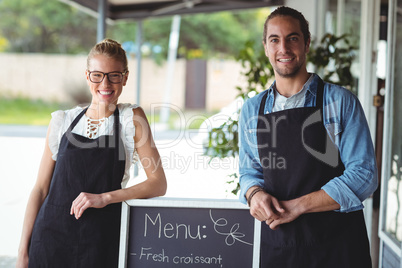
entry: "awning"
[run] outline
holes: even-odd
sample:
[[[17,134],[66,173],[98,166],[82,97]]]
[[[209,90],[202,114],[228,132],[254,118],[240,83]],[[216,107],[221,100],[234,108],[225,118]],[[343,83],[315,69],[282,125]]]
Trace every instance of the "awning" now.
[[[239,10],[284,5],[284,0],[179,0],[181,1],[163,0],[106,0],[106,18],[114,20],[127,19],[143,19],[151,17],[166,16],[214,12],[229,10]],[[98,12],[98,1],[90,0],[60,0],[63,2],[85,8],[94,12]]]

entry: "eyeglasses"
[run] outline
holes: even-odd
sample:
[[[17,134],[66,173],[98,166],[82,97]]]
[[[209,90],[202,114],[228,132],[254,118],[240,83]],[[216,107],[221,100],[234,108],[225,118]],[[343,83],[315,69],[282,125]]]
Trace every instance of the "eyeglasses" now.
[[[112,83],[117,84],[122,82],[123,78],[123,76],[128,72],[115,72],[105,73],[97,71],[92,72],[88,70],[89,74],[89,80],[94,83],[101,83],[104,79],[105,76],[107,76],[109,82]]]

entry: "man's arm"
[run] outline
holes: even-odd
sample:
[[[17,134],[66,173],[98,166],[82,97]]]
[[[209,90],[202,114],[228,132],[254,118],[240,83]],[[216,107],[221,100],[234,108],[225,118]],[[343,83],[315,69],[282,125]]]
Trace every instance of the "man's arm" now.
[[[281,208],[278,201],[275,197],[270,195],[263,190],[253,193],[252,192],[256,189],[260,189],[264,187],[263,171],[259,159],[257,144],[256,130],[257,126],[257,115],[253,113],[256,109],[250,102],[246,102],[242,109],[239,121],[239,138],[240,142],[239,155],[240,162],[239,166],[240,180],[239,179],[241,189],[240,196],[240,201],[246,204],[249,200],[250,214],[258,220],[263,221],[269,218],[273,218],[278,219],[279,212],[284,212]],[[250,199],[250,194],[252,194],[252,198]]]
[[[239,120],[239,174],[240,194],[239,198],[242,203],[247,204],[246,194],[249,189],[254,186],[264,187],[264,181],[262,168],[259,159],[257,145],[257,139],[256,135],[257,121],[256,115],[254,109],[256,109],[250,102],[253,99],[249,99],[243,106],[241,112]]]
[[[277,229],[279,225],[293,221],[303,214],[308,213],[329,211],[338,210],[341,206],[336,202],[323,190],[320,190],[303,196],[292,200],[284,201],[279,202],[283,210],[277,219],[273,219],[265,222],[274,230]]]
[[[345,167],[343,174],[332,179],[321,188],[334,200],[340,205],[339,212],[352,212],[363,208],[362,202],[370,196],[376,189],[378,185],[377,168],[375,153],[368,126],[363,110],[357,97],[347,90],[333,85],[327,85],[325,105],[324,110],[325,125],[333,140],[339,149],[341,160]]]
[[[325,107],[324,113],[328,113],[326,117],[334,119],[336,114],[339,121],[334,124],[332,136],[339,149],[341,159],[346,169],[341,176],[333,178],[319,190],[293,200],[281,201],[280,204],[285,211],[277,220],[267,222],[272,229],[276,229],[280,225],[294,220],[303,214],[308,213],[337,210],[341,212],[347,212],[359,210],[363,208],[362,202],[374,192],[377,187],[377,170],[374,150],[366,119],[362,108],[357,98],[348,92],[339,96],[335,96],[336,101]]]

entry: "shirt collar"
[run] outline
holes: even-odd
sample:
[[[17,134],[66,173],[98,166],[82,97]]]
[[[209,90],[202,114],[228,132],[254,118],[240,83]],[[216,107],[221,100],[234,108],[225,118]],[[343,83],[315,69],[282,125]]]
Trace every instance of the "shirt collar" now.
[[[311,73],[309,78],[303,86],[302,90],[307,87],[307,91],[308,91],[315,96],[316,96],[317,91],[318,75],[314,74],[316,73]],[[268,90],[268,95],[274,95],[276,88],[276,79],[272,84]]]
[[[306,88],[306,95],[305,93],[306,99],[305,106],[310,106],[314,104],[310,100],[315,100],[317,93],[317,87],[319,79],[318,75],[312,72],[309,78],[303,86],[303,88]],[[274,103],[275,93],[276,84],[276,80],[275,80],[267,91],[267,99],[264,111],[265,113],[269,112],[270,113],[272,112],[272,108]]]

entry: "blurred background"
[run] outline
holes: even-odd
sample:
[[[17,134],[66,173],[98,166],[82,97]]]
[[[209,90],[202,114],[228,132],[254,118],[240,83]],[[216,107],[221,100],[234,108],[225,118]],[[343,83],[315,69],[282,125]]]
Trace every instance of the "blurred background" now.
[[[30,118],[7,119],[5,113],[15,114],[8,106],[15,107],[14,102],[22,114],[28,114],[20,108],[28,109],[30,104],[40,107],[49,106],[47,113],[55,107],[71,107],[75,105],[87,103],[90,99],[84,75],[86,67],[86,55],[97,40],[97,19],[82,10],[57,0],[0,0],[0,62],[2,71],[0,77],[1,116],[0,123],[47,124],[49,117],[40,119],[32,114],[37,122],[32,122]],[[195,110],[199,114],[210,115],[232,102],[236,96],[235,87],[243,84],[240,74],[240,65],[236,63],[235,58],[248,40],[261,43],[261,26],[269,12],[269,8],[252,9],[252,10],[194,14],[181,16],[177,54],[169,102],[181,110]],[[165,101],[164,93],[167,80],[167,60],[172,20],[172,15],[158,18],[151,18],[141,21],[142,38],[139,52],[137,49],[136,39],[138,28],[138,21],[128,19],[115,21],[107,20],[107,24],[105,36],[119,41],[126,51],[129,58],[130,79],[120,100],[122,102],[139,103],[148,113],[153,109],[150,104],[161,103]],[[138,101],[136,84],[137,60],[141,52],[141,94]],[[203,82],[200,89],[192,86],[198,82],[190,79],[196,79]],[[198,68],[196,78],[191,72],[191,68]]]
[[[201,198],[238,198],[231,191],[233,187],[228,176],[238,171],[236,158],[214,159],[204,155],[210,129],[217,127],[241,107],[242,102],[236,104],[237,86],[245,86],[248,80],[241,74],[242,66],[236,59],[247,41],[261,42],[261,28],[271,8],[230,11],[202,14],[184,15],[180,17],[179,37],[174,67],[169,79],[168,68],[169,41],[173,20],[172,16],[141,20],[142,39],[139,52],[136,40],[139,22],[134,20],[107,21],[105,37],[114,39],[121,43],[128,56],[130,73],[129,80],[119,101],[140,104],[147,114],[163,162],[169,185],[167,196]],[[86,58],[89,51],[97,41],[97,17],[92,14],[57,0],[0,0],[0,206],[0,267],[14,267],[25,208],[30,191],[34,184],[43,148],[47,127],[53,111],[88,104],[91,97],[85,80]],[[137,183],[146,177],[139,166],[131,171],[136,178],[130,183]],[[226,107],[227,111],[206,125],[205,120]],[[138,86],[138,59],[141,60],[141,82]],[[170,78],[169,94],[164,93]],[[168,115],[162,113],[163,108],[168,108]],[[137,92],[140,86],[141,94]]]
[[[29,193],[35,181],[51,111],[89,104],[90,98],[85,78],[86,58],[89,51],[101,36],[114,39],[122,44],[128,55],[130,75],[128,83],[120,98],[120,102],[139,104],[146,111],[168,180],[167,196],[199,198],[238,198],[238,142],[237,122],[240,109],[245,100],[267,88],[273,79],[272,71],[261,46],[262,30],[265,19],[277,5],[288,5],[301,11],[309,22],[313,39],[310,51],[308,69],[321,75],[325,80],[343,85],[357,95],[365,111],[375,148],[380,175],[380,185],[374,195],[365,202],[365,212],[374,267],[400,267],[402,256],[401,244],[402,238],[402,127],[402,105],[402,79],[400,75],[402,60],[402,0],[284,0],[244,1],[174,0],[134,1],[138,3],[151,2],[166,3],[166,8],[152,11],[157,17],[130,18],[116,3],[128,3],[130,0],[108,0],[114,9],[106,12],[104,31],[100,36],[97,5],[105,0],[0,0],[0,267],[14,267],[25,208]],[[173,6],[183,6],[188,9],[202,7],[212,3],[235,5],[240,3],[263,2],[265,7],[259,8],[175,15],[171,11]],[[143,169],[139,166],[132,170],[134,184],[144,179]],[[126,17],[114,21],[107,15],[116,12]]]

